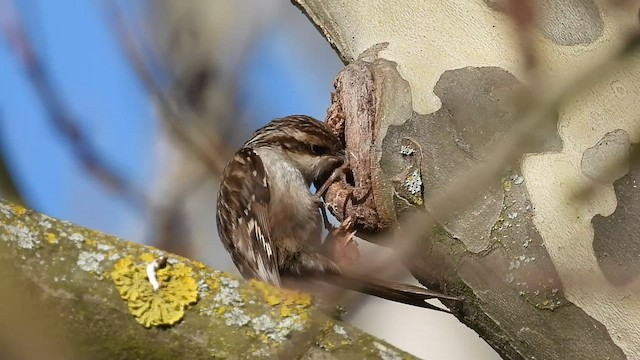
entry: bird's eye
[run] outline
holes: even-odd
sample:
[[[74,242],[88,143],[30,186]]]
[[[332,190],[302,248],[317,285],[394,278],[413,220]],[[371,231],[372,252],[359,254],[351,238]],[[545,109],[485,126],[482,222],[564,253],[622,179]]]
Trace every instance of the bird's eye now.
[[[329,148],[325,146],[313,144],[311,146],[311,150],[313,154],[318,156],[321,155],[327,154],[329,152]]]

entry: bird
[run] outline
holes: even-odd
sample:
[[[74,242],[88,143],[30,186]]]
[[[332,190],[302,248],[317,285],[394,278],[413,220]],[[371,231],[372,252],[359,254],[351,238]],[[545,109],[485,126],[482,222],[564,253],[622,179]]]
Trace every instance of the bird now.
[[[319,280],[337,286],[394,301],[426,308],[449,312],[424,301],[431,298],[458,299],[425,288],[382,279],[371,276],[356,275],[340,266],[323,250],[323,205],[320,191],[311,193],[311,184],[326,184],[336,178],[335,174],[345,168],[346,157],[343,144],[325,123],[305,115],[292,115],[273,120],[255,132],[251,138],[238,150],[223,171],[218,195],[216,220],[219,237],[242,276],[248,279],[254,279],[279,287],[288,279],[302,282]]]

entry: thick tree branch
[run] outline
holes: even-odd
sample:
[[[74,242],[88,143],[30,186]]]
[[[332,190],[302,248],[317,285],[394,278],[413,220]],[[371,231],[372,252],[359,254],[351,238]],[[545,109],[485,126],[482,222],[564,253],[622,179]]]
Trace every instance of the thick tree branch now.
[[[305,336],[304,330],[312,324],[320,324],[322,330],[317,337],[303,343],[295,352],[295,356],[307,359],[320,357],[329,359],[368,358],[408,358],[407,354],[346,324],[332,320],[321,314],[307,295],[273,288],[260,283],[239,281],[231,276],[209,268],[200,263],[162,252],[156,249],[128,242],[0,201],[0,262],[15,268],[12,272],[3,272],[3,278],[17,273],[12,292],[3,292],[2,305],[26,297],[37,299],[23,315],[25,323],[55,323],[56,333],[49,335],[69,345],[68,349],[80,358],[103,359],[189,359],[270,357],[289,342]],[[161,255],[169,257],[167,268],[156,271],[160,289],[154,293],[147,277],[146,264]],[[0,320],[0,342],[7,339],[18,324]],[[154,309],[171,305],[155,314]],[[30,316],[37,316],[34,322],[27,321]],[[0,311],[0,318],[8,315]],[[145,296],[152,300],[147,305]],[[182,315],[182,303],[186,304]]]

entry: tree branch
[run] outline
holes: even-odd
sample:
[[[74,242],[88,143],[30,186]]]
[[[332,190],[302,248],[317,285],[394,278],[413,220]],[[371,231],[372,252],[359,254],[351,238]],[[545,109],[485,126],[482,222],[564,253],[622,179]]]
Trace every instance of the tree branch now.
[[[156,249],[132,243],[0,201],[0,262],[16,267],[14,272],[3,272],[4,278],[15,273],[20,280],[11,292],[3,292],[2,304],[25,297],[34,298],[38,301],[23,316],[27,318],[37,313],[37,323],[54,323],[58,331],[51,335],[70,345],[66,348],[80,358],[103,359],[188,359],[270,357],[288,342],[305,336],[304,329],[318,323],[322,330],[317,337],[303,343],[295,352],[297,357],[339,359],[371,357],[376,358],[410,358],[407,354],[346,324],[328,318],[320,313],[309,295],[272,288],[262,283],[239,281],[230,275],[208,268],[200,263],[162,252]],[[160,255],[168,257],[168,266],[156,272],[160,287],[155,293],[147,277],[147,265]],[[13,332],[15,323],[0,321],[0,342]]]

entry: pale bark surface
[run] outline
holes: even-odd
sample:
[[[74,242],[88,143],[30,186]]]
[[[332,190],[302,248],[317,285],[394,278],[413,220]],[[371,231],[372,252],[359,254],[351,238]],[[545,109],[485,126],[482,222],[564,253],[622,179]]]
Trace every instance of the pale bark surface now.
[[[451,218],[441,221],[436,235],[426,237],[406,261],[416,277],[426,285],[465,297],[461,304],[451,303],[459,319],[476,331],[506,359],[628,359],[640,358],[640,282],[638,278],[638,204],[637,173],[629,160],[638,139],[637,115],[640,111],[637,57],[626,61],[601,80],[576,93],[558,109],[557,117],[546,122],[545,138],[526,152],[474,201],[460,206]],[[494,159],[490,150],[502,143],[522,117],[522,86],[528,79],[511,20],[491,1],[411,1],[407,2],[295,0],[349,66],[336,79],[337,94],[327,120],[343,129],[348,150],[368,157],[365,161],[354,160],[355,195],[369,194],[365,201],[351,202],[351,185],[334,186],[328,197],[337,216],[359,215],[361,234],[393,227],[405,214],[420,209],[433,210],[428,199],[449,185],[464,169]],[[626,32],[638,29],[637,9],[621,11],[605,1],[538,2],[543,13],[533,38],[540,52],[538,76],[553,84],[620,46]],[[372,135],[359,136],[352,121],[370,127]],[[592,189],[588,196],[580,196],[586,187]]]

